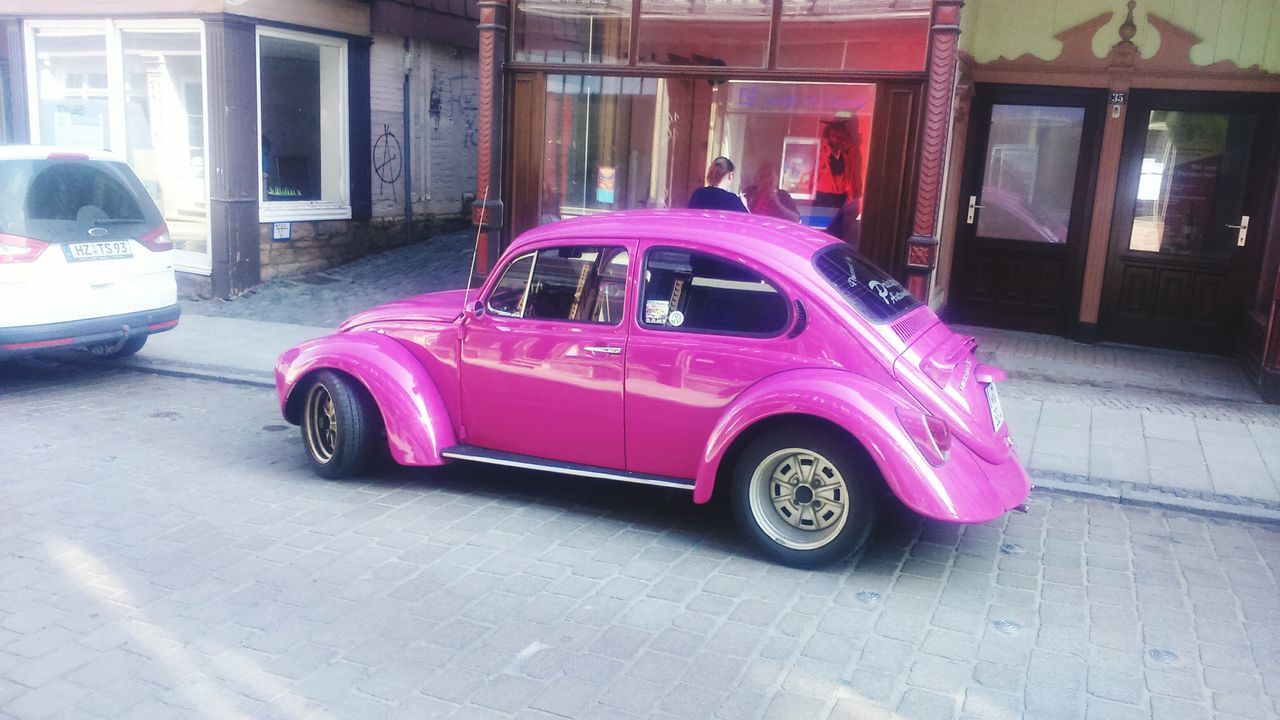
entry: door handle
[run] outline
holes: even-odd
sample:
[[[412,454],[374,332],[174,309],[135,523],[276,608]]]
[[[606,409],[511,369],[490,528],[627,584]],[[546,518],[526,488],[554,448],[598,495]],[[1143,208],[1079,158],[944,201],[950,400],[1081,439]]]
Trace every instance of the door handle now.
[[[1247,215],[1242,215],[1239,224],[1227,224],[1226,227],[1237,230],[1237,247],[1244,247],[1246,243],[1250,217]]]
[[[621,354],[622,350],[620,347],[612,346],[585,346],[584,348],[587,352],[614,355]]]
[[[977,195],[971,195],[969,198],[966,223],[971,225],[974,223],[975,217],[975,211],[984,207],[984,206],[977,204],[978,200]]]

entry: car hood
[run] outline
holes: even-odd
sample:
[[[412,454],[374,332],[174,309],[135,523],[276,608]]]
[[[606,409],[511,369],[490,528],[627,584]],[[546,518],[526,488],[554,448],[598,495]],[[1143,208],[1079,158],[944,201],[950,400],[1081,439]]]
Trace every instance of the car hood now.
[[[894,377],[930,412],[946,421],[953,434],[972,450],[988,462],[997,463],[1006,459],[1011,452],[1007,422],[998,430],[994,429],[985,386],[1005,378],[1002,370],[978,363],[976,355],[976,341],[973,337],[954,333],[943,323],[938,323],[910,344],[894,363]]]
[[[451,323],[459,318],[468,302],[478,296],[479,290],[454,290],[429,293],[398,300],[374,307],[351,316],[338,327],[339,331],[345,331],[368,324],[392,321],[423,321]]]

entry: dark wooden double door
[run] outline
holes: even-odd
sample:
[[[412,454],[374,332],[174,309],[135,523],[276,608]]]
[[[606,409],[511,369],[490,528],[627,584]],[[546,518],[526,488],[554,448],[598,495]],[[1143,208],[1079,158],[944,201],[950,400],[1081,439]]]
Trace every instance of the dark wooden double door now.
[[[1249,298],[1256,292],[1266,220],[1266,201],[1273,156],[1269,129],[1275,118],[1271,98],[1239,94],[1133,91],[1123,136],[1097,332],[1105,340],[1231,354]],[[1059,334],[1076,333],[1103,122],[1112,122],[1103,91],[980,85],[973,105],[948,314],[958,321]]]

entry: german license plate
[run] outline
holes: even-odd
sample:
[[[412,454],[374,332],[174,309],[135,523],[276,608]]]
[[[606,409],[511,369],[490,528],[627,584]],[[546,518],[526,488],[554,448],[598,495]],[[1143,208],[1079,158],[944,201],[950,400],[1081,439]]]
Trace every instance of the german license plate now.
[[[64,254],[68,260],[74,262],[126,258],[134,256],[129,241],[125,240],[107,241],[63,244]]]
[[[998,431],[1004,425],[1004,417],[1002,407],[994,383],[990,383],[985,386],[986,396],[988,400],[990,413],[994,429]]]

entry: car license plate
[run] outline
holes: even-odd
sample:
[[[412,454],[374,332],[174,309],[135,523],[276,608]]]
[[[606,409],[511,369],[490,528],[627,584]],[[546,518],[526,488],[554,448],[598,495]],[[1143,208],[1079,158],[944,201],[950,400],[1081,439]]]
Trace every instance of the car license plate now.
[[[107,241],[63,244],[63,251],[68,260],[73,262],[112,259],[131,258],[133,254],[129,241],[125,240]]]
[[[994,429],[998,431],[1004,425],[1004,417],[1002,407],[994,383],[990,383],[985,386],[986,396],[988,400],[990,413]]]

